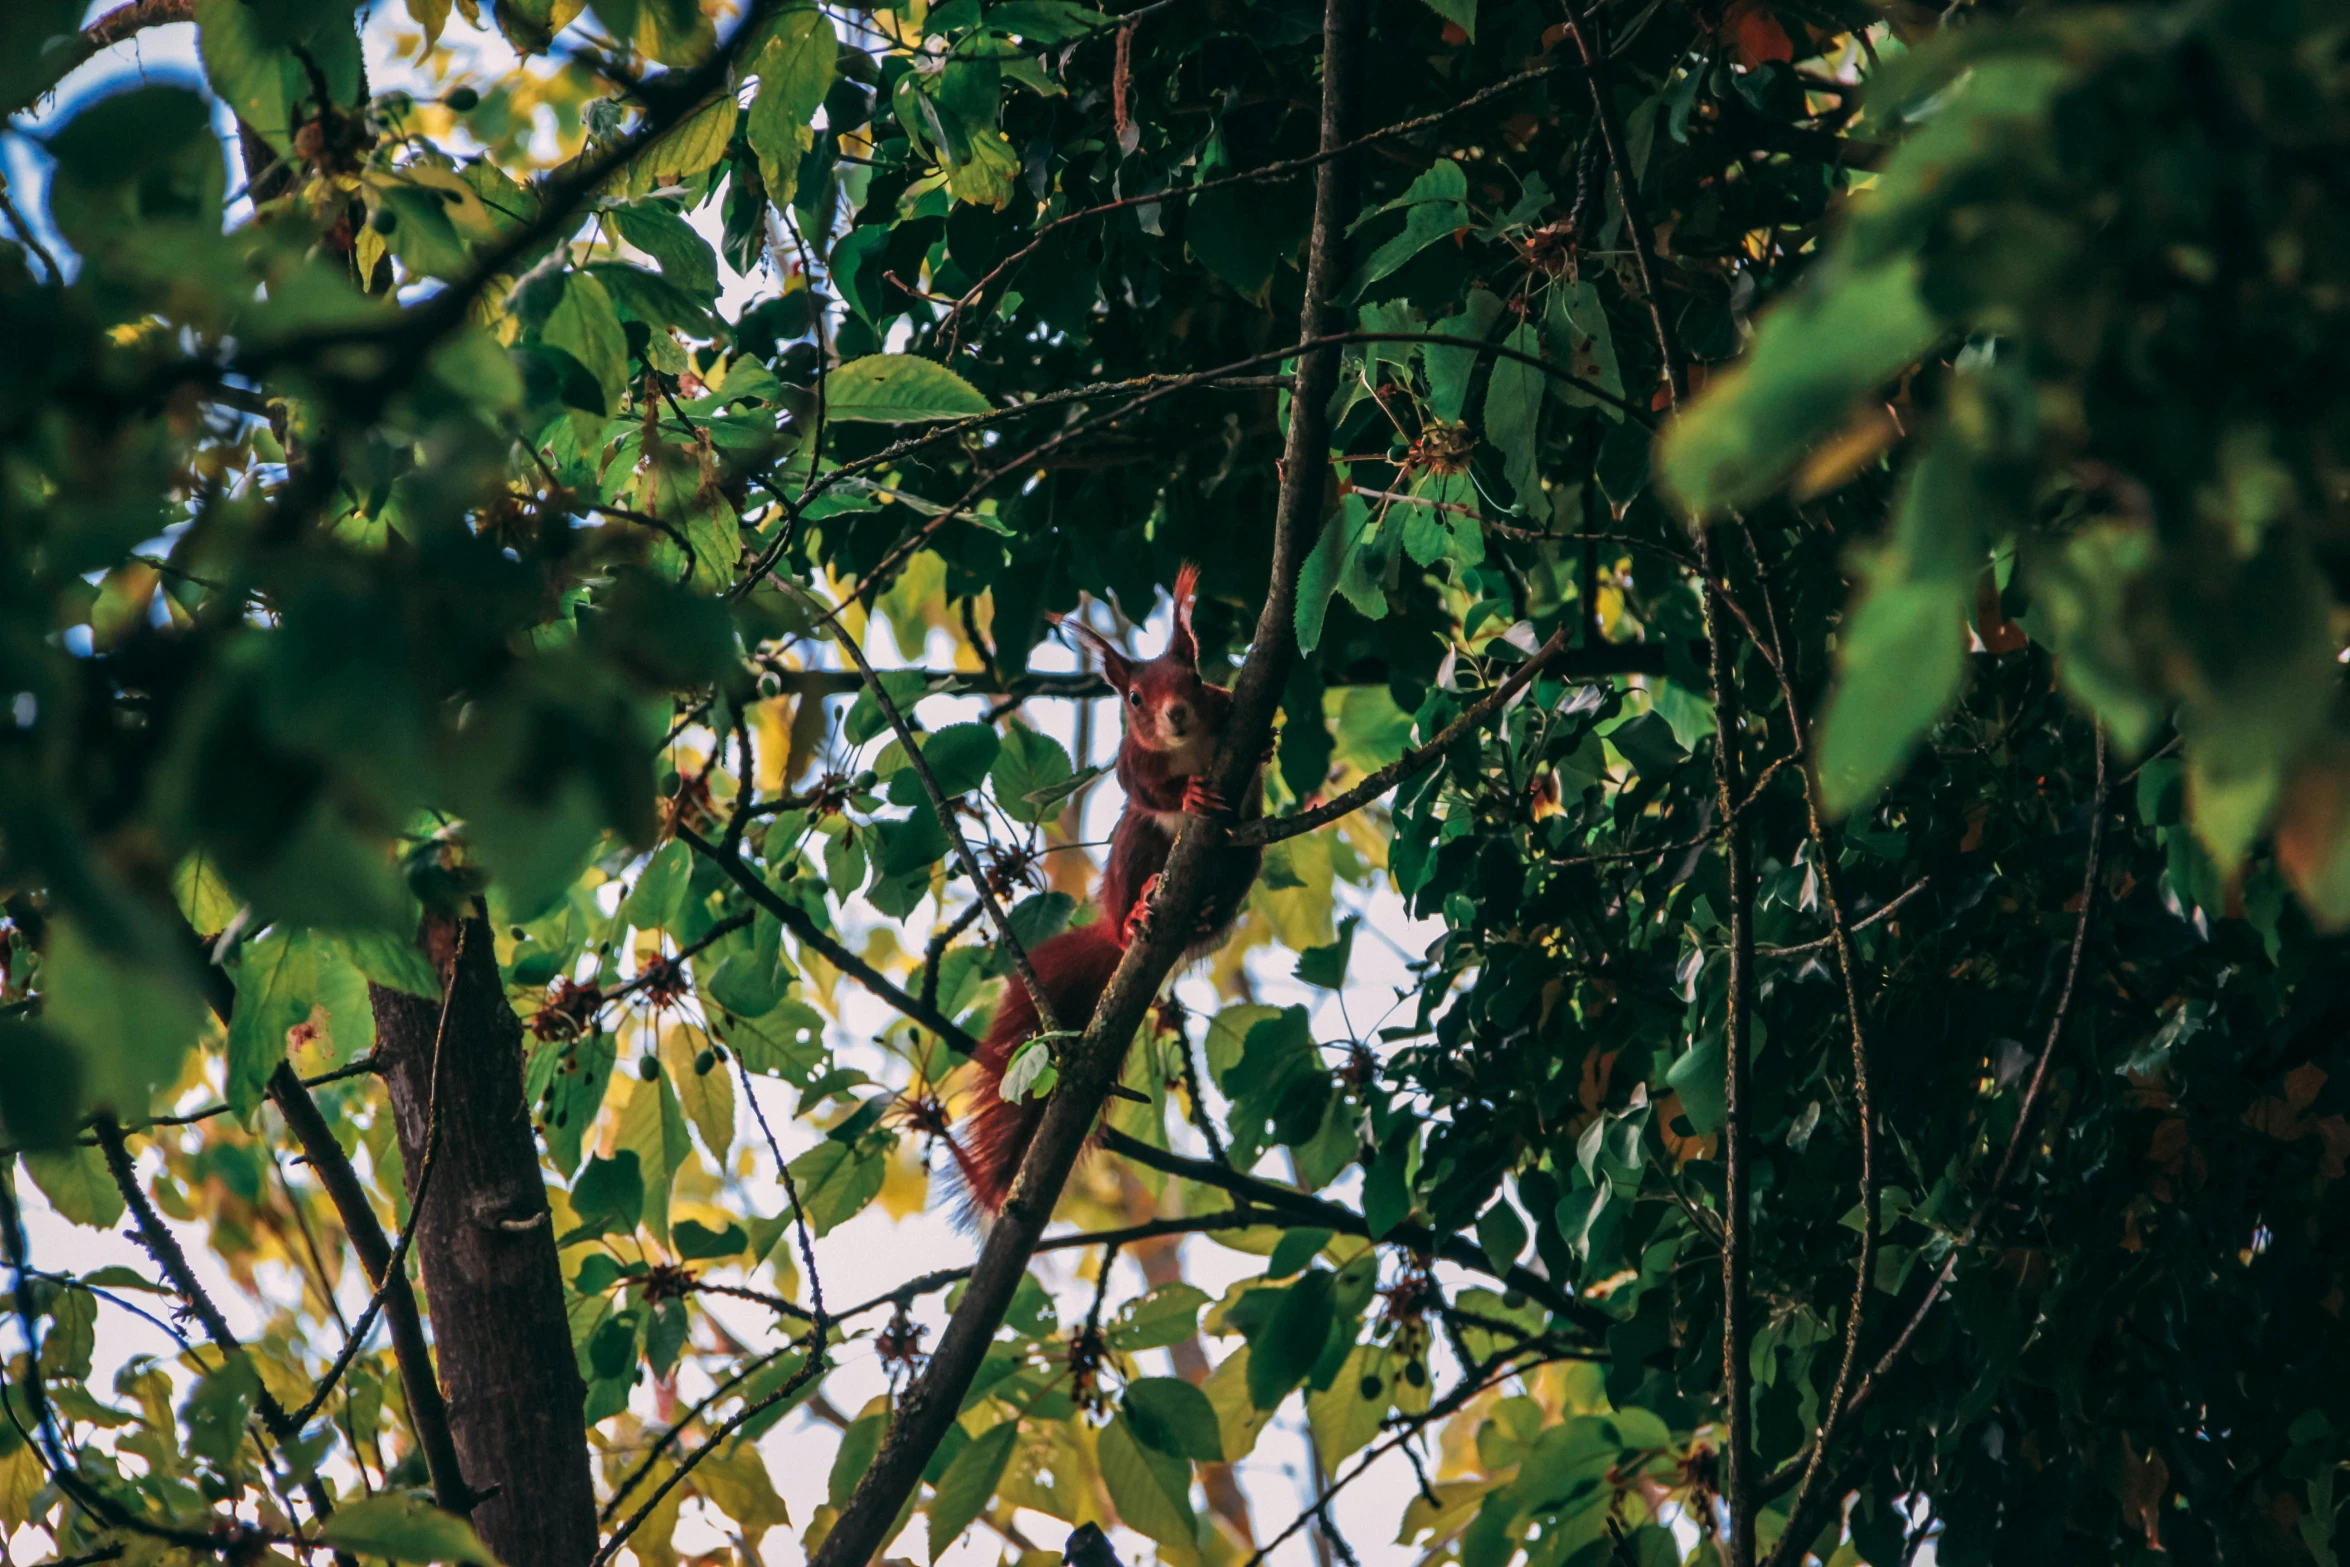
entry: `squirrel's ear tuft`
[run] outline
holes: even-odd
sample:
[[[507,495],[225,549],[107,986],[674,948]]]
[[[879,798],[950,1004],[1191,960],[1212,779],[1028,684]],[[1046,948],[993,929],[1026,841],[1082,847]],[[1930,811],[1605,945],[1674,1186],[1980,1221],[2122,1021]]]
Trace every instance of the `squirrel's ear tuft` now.
[[[1070,616],[1052,615],[1052,623],[1061,631],[1074,637],[1082,644],[1090,647],[1100,660],[1104,677],[1122,696],[1132,685],[1135,666],[1133,660],[1107,638],[1083,621]]]
[[[1173,588],[1173,623],[1168,652],[1196,671],[1199,665],[1200,653],[1192,622],[1193,605],[1196,597],[1199,569],[1195,563],[1186,562],[1178,569]]]

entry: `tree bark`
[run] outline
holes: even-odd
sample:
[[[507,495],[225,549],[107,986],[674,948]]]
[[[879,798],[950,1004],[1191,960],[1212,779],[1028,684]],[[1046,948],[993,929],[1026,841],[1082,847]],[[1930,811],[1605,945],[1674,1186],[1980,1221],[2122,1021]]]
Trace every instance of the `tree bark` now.
[[[380,987],[370,988],[380,1052],[409,1192],[419,1194],[415,1241],[459,1460],[467,1481],[490,1495],[472,1513],[476,1529],[505,1567],[581,1567],[596,1553],[596,1516],[583,1410],[585,1390],[573,1352],[553,1231],[525,1096],[520,1024],[505,999],[487,923],[430,918],[423,943],[449,990],[445,1036],[437,1003]]]

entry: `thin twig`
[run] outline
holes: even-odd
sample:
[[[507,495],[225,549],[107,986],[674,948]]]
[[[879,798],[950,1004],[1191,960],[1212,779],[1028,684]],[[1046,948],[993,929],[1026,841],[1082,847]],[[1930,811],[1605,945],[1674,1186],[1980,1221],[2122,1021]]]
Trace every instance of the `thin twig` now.
[[[753,903],[774,917],[802,943],[911,1020],[934,1031],[956,1052],[969,1057],[977,1052],[978,1042],[951,1020],[904,991],[835,938],[822,930],[806,912],[779,895],[739,856],[727,856],[713,843],[681,824],[676,836],[698,852],[712,859]]]
[[[1880,1201],[1876,1169],[1876,1130],[1871,1082],[1869,1046],[1857,956],[1838,887],[1835,862],[1818,802],[1818,786],[1808,765],[1802,772],[1809,844],[1830,924],[1848,1014],[1860,1156],[1861,1240],[1855,1264],[1855,1281],[1838,1369],[1806,1465],[1788,1510],[1791,1517],[1800,1518],[1827,1446],[1837,1427],[1858,1359],[1877,1259]],[[1769,637],[1769,662],[1780,684],[1795,756],[1809,758],[1809,734],[1800,700],[1789,675],[1779,619],[1766,568],[1750,527],[1740,525],[1753,564]],[[1771,1552],[1771,1567],[1787,1567],[1790,1551],[1800,1551],[1805,1543],[1791,1528]],[[1735,603],[1724,583],[1724,601]]]
[[[1466,348],[1524,364],[1612,405],[1647,427],[1655,423],[1651,412],[1537,356],[1480,340],[1441,333],[1338,331],[1304,337],[1294,344],[1267,350],[1210,370],[1173,377],[1118,408],[1078,421],[975,480],[960,499],[923,523],[863,574],[848,599],[863,599],[879,589],[918,550],[949,523],[968,513],[985,491],[1003,478],[1028,471],[1072,440],[1172,394],[1260,365],[1305,356],[1329,347],[1382,343],[1401,343]],[[756,583],[765,568],[755,569],[745,580]]]
[[[1886,903],[1850,925],[1849,932],[1856,933],[1883,922],[1931,885],[1933,878],[1929,875],[1921,878]],[[1758,956],[1781,957],[1797,956],[1823,950],[1835,944],[1837,938],[1833,934],[1810,941],[1788,946],[1760,945],[1755,949]]]
[[[1454,744],[1506,706],[1552,662],[1570,649],[1570,629],[1562,625],[1523,663],[1483,697],[1471,705],[1426,744],[1404,754],[1324,804],[1291,816],[1260,819],[1236,824],[1228,830],[1228,841],[1251,845],[1283,841],[1336,820],[1376,800],[1441,757]]]
[[[2092,923],[2101,868],[2106,809],[2109,801],[2108,744],[2101,725],[2096,732],[2096,776],[2088,852],[2080,898],[2081,907],[2056,1008],[2012,1130],[1988,1188],[1945,1257],[1925,1295],[1886,1350],[1864,1376],[1845,1407],[1847,1416],[1858,1412],[1904,1356],[1953,1279],[1961,1256],[1969,1249],[2000,1200],[2001,1194],[2019,1161],[2074,1002],[2087,939]],[[1774,1494],[1811,1462],[1808,1449],[1785,1462],[1766,1482],[1763,1490]]]
[[[334,1363],[319,1381],[300,1414],[300,1423],[305,1423],[317,1412],[365,1343],[378,1314],[383,1310],[395,1277],[404,1279],[406,1260],[418,1230],[435,1173],[440,1135],[440,1096],[443,1056],[459,967],[463,959],[469,925],[459,923],[436,1028],[431,1059],[425,1136],[408,1220],[397,1236],[382,1280],[378,1284]]]
[[[949,318],[975,303],[988,286],[1041,246],[1050,235],[1075,222],[1127,209],[1202,195],[1217,190],[1296,177],[1330,161],[1380,141],[1432,127],[1528,83],[1556,74],[1584,72],[1588,67],[1560,60],[1519,72],[1464,97],[1445,108],[1363,134],[1338,147],[1318,149],[1315,153],[1200,181],[1085,207],[1050,220],[1034,231],[1029,241],[999,262],[955,302]]]
[[[929,798],[933,811],[1001,942],[1009,952],[1043,1029],[1055,1036],[1066,1031],[1053,996],[1035,970],[1027,950],[995,896],[984,869],[963,832],[910,724],[854,637],[840,621],[837,607],[827,606],[813,594],[793,584],[793,591],[823,616],[836,641],[858,669],[868,691],[885,716]]]

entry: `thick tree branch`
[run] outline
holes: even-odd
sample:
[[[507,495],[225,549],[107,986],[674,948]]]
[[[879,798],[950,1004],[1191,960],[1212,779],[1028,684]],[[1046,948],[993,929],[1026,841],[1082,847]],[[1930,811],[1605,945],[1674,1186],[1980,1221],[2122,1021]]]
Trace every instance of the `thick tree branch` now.
[[[394,1253],[360,1179],[304,1083],[282,1064],[269,1083],[269,1093],[333,1204],[381,1305],[390,1334],[412,1432],[424,1457],[438,1506],[461,1516],[471,1508],[475,1492],[464,1480],[449,1425],[448,1410],[425,1335],[414,1290],[403,1265],[396,1267]],[[352,1342],[364,1335],[355,1329]]]
[[[731,855],[682,824],[676,835],[696,851],[712,859],[759,908],[775,917],[794,937],[905,1016],[936,1033],[956,1052],[967,1057],[976,1053],[979,1043],[949,1018],[905,992],[834,937],[823,931],[808,914],[772,890],[739,855]]]
[[[193,20],[193,0],[137,0],[106,13],[85,29],[53,38],[41,52],[45,67],[40,82],[16,94],[17,101],[0,104],[0,118],[22,111],[55,89],[63,79],[105,49],[151,27]]]
[[[810,1567],[861,1567],[884,1548],[940,1440],[944,1437],[1015,1293],[1078,1153],[1092,1131],[1149,1002],[1183,953],[1224,849],[1221,824],[1189,817],[1170,851],[1147,930],[1127,948],[1085,1034],[1063,1054],[1059,1085],[1048,1101],[970,1280],[925,1370],[904,1395],[882,1445]],[[1317,345],[1344,276],[1344,227],[1355,206],[1349,158],[1333,156],[1318,170],[1298,357],[1266,599],[1250,655],[1235,682],[1231,714],[1211,774],[1226,799],[1238,799],[1257,768],[1294,649],[1293,618],[1297,575],[1318,528],[1328,464],[1327,408],[1339,368],[1336,345]],[[1320,145],[1330,151],[1351,140],[1365,0],[1326,0]]]
[[[462,1515],[474,1494],[461,1476],[446,1403],[428,1346],[414,1289],[404,1272],[391,1269],[392,1250],[364,1186],[310,1093],[310,1088],[357,1074],[362,1062],[305,1080],[294,1073],[290,1063],[280,1062],[266,1089],[329,1197],[371,1283],[382,1296],[409,1419],[440,1506]],[[234,1018],[235,986],[226,971],[207,963],[202,970],[207,1002],[225,1027]],[[377,1060],[370,1054],[363,1069],[373,1071]],[[150,1125],[174,1124],[172,1118],[159,1118]]]

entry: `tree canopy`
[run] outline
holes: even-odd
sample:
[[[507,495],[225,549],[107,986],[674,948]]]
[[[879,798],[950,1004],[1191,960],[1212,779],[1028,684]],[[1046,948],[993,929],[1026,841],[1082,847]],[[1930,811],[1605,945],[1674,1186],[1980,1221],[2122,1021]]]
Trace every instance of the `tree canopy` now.
[[[915,0],[894,10],[750,0],[16,0],[0,8],[0,98],[17,185],[0,205],[0,1114],[10,1302],[0,1521],[22,1558],[669,1566],[728,1552],[837,1567],[972,1542],[1033,1564],[1094,1523],[1131,1559],[1250,1567],[1271,1552],[1498,1567],[2336,1561],[2350,1243],[2350,402],[2350,21],[2315,0],[1322,0]],[[1046,1104],[1012,1199],[964,1267],[918,1254],[872,1299],[826,1287],[829,1234],[889,1254],[972,1108],[968,1054],[1032,946],[1091,913],[1087,829],[1116,811],[1106,688],[1048,648],[1062,614],[1154,652],[1160,595],[1191,562],[1207,672],[1236,693],[1213,770],[1234,796],[1272,745],[1262,820],[1188,819],[1102,1005],[1032,1045],[1007,1088]],[[1165,997],[1223,842],[1267,850],[1232,940]],[[193,26],[201,71],[73,92],[69,73],[152,28]],[[832,1431],[824,1505],[787,1509],[758,1445],[786,1419]],[[64,1221],[138,1236],[141,1270],[30,1252],[22,1180]],[[1293,1516],[1241,1482],[1264,1431],[1303,1418],[1313,1486]],[[181,1352],[91,1373],[128,1312],[169,1319]],[[1331,1500],[1371,1474],[1386,1534],[1348,1538]],[[1403,986],[1365,977],[1364,948],[1418,928]],[[202,1281],[226,1275],[267,1325],[242,1337]],[[1209,1246],[1240,1282],[1198,1287]]]

